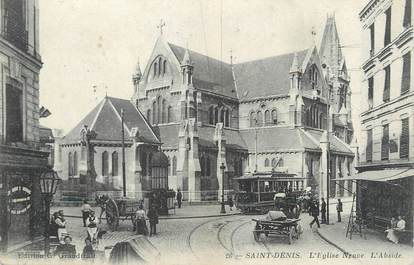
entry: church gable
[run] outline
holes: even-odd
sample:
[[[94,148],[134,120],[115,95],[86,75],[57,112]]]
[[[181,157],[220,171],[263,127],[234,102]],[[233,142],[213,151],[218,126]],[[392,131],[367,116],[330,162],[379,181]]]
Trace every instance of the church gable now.
[[[315,46],[313,49],[308,50],[308,54],[302,64],[302,87],[303,95],[307,96],[311,98],[315,96],[315,95],[322,96],[325,94],[327,84],[324,77],[324,70],[322,67],[318,51]]]

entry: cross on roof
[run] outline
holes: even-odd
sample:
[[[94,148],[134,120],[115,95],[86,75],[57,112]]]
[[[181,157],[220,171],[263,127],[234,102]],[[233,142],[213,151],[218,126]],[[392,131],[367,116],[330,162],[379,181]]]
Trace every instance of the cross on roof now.
[[[158,30],[159,28],[160,30],[160,35],[164,34],[163,33],[163,27],[167,26],[166,25],[165,23],[161,18],[160,23],[161,24],[157,25]]]

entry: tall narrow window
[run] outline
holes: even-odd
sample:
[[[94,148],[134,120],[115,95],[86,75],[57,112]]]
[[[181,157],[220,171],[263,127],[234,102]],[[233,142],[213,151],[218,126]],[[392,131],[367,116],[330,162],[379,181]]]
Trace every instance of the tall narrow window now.
[[[409,118],[405,118],[401,120],[402,124],[401,134],[400,139],[400,158],[408,158],[409,156]]]
[[[391,39],[391,7],[387,9],[385,13],[386,17],[385,31],[384,40],[384,46],[386,46],[390,43]]]
[[[224,124],[225,116],[225,110],[223,109],[221,109],[220,114],[220,122]]]
[[[167,108],[166,101],[165,98],[162,102],[162,123],[166,123],[167,121]]]
[[[22,91],[8,84],[6,86],[6,143],[19,142],[23,142],[23,108],[22,95]]]
[[[368,129],[370,130],[367,130],[367,138],[366,155],[366,162],[372,162],[372,153],[373,149],[372,136],[372,129]]]
[[[255,127],[256,121],[255,117],[255,113],[252,111],[250,114],[249,120],[250,122],[250,126],[251,128]]]
[[[218,115],[219,117],[219,112],[218,107],[215,107],[214,114],[214,124],[217,124],[219,122],[219,118]]]
[[[225,112],[225,125],[226,127],[230,127],[230,111],[227,109]]]
[[[257,114],[257,126],[263,126],[263,115],[261,111],[258,111]]]
[[[214,108],[215,107],[211,106],[208,111],[208,114],[209,124],[214,125]]]
[[[78,175],[78,156],[76,150],[73,155],[73,174],[74,176]]]
[[[384,68],[385,74],[384,90],[383,93],[383,102],[388,102],[390,99],[390,93],[391,75],[391,69],[389,64],[388,66]]]
[[[383,132],[381,150],[381,160],[388,160],[389,158],[389,125],[387,124],[383,126]]]
[[[205,157],[203,156],[200,157],[200,162],[201,176],[205,176]]]
[[[211,161],[209,156],[207,156],[206,161],[206,176],[211,176]]]
[[[174,156],[172,162],[172,175],[175,176],[177,175],[177,160],[176,156]]]
[[[401,95],[402,95],[410,91],[411,81],[411,52],[407,52],[403,57],[403,71],[402,76],[401,91]]]
[[[142,152],[141,153],[140,160],[142,176],[147,176],[147,157],[146,153]],[[137,152],[139,152],[139,149],[137,149]]]
[[[267,125],[271,124],[271,119],[270,112],[271,111],[267,110],[265,112],[265,125]]]
[[[239,165],[238,163],[239,169],[239,173],[241,177],[243,174],[243,160],[241,157],[239,160]]]
[[[163,62],[163,75],[166,73],[167,69],[167,62],[165,59]]]
[[[282,157],[281,157],[278,162],[278,164],[280,167],[284,167],[284,161]]]
[[[158,114],[157,121],[158,125],[160,123],[162,123],[162,111],[163,113],[162,106],[162,100],[160,96],[158,96],[157,101],[157,110]]]
[[[170,106],[168,107],[167,118],[167,122],[169,123],[173,121],[173,116],[172,107]]]
[[[152,116],[151,111],[149,108],[147,111],[147,119],[150,124],[152,124]]]
[[[157,124],[157,104],[155,100],[152,105],[152,124]]]
[[[268,158],[266,158],[264,164],[265,167],[269,167],[270,165],[270,163]]]
[[[412,0],[406,0],[405,3],[404,17],[403,22],[403,27],[407,28],[407,27],[411,26],[412,22],[411,23],[412,17]]]
[[[155,62],[154,65],[153,72],[153,76],[156,77],[157,76],[158,66],[157,62]]]
[[[72,154],[73,153],[69,152],[68,157],[68,176],[73,176],[73,161]]]
[[[271,113],[272,118],[271,116],[272,122],[273,124],[277,124],[277,110],[275,109],[273,109]]]
[[[374,90],[374,77],[370,77],[368,80],[368,101],[369,109],[373,108],[373,104]]]
[[[162,59],[161,56],[158,60],[158,64],[159,68],[158,71],[158,75],[161,75],[162,73]]]
[[[376,24],[372,23],[369,28],[370,34],[370,57],[373,57],[375,53],[375,25]]]
[[[106,151],[105,150],[102,154],[102,176],[108,176],[108,167],[109,169],[108,162],[108,152]]]
[[[112,154],[112,176],[118,176],[118,154],[115,150]]]

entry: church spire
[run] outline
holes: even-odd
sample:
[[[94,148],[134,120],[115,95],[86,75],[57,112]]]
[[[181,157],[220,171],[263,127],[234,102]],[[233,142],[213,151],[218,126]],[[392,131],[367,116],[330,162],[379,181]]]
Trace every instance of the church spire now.
[[[323,64],[327,65],[335,74],[342,63],[343,57],[340,42],[339,36],[334,15],[328,15],[321,43],[320,49],[320,53],[321,59]]]
[[[301,71],[299,66],[297,53],[295,51],[292,63],[290,70],[291,75],[293,73],[300,73]]]
[[[139,83],[142,77],[142,73],[140,67],[139,59],[138,59],[133,76],[132,77],[133,84],[134,88],[134,94],[137,94],[138,92]]]
[[[186,47],[185,52],[182,62],[181,63],[182,68],[184,66],[192,66],[192,64],[189,53],[188,48],[187,49]]]

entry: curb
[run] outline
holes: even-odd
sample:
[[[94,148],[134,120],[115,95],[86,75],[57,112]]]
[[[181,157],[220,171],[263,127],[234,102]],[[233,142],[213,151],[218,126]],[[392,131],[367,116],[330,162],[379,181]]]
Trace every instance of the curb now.
[[[210,215],[190,216],[186,216],[168,217],[160,217],[157,219],[162,220],[167,220],[186,219],[190,219],[205,218],[224,217],[229,216],[242,215],[242,213],[233,213],[231,214],[224,214]],[[69,215],[65,215],[65,217],[72,218],[77,218],[82,219],[82,217],[81,216]],[[106,220],[105,216],[100,219],[105,220]]]
[[[345,254],[349,254],[349,252],[345,250],[335,243],[328,239],[317,230],[316,232],[319,236],[321,238],[329,244],[333,246]]]

